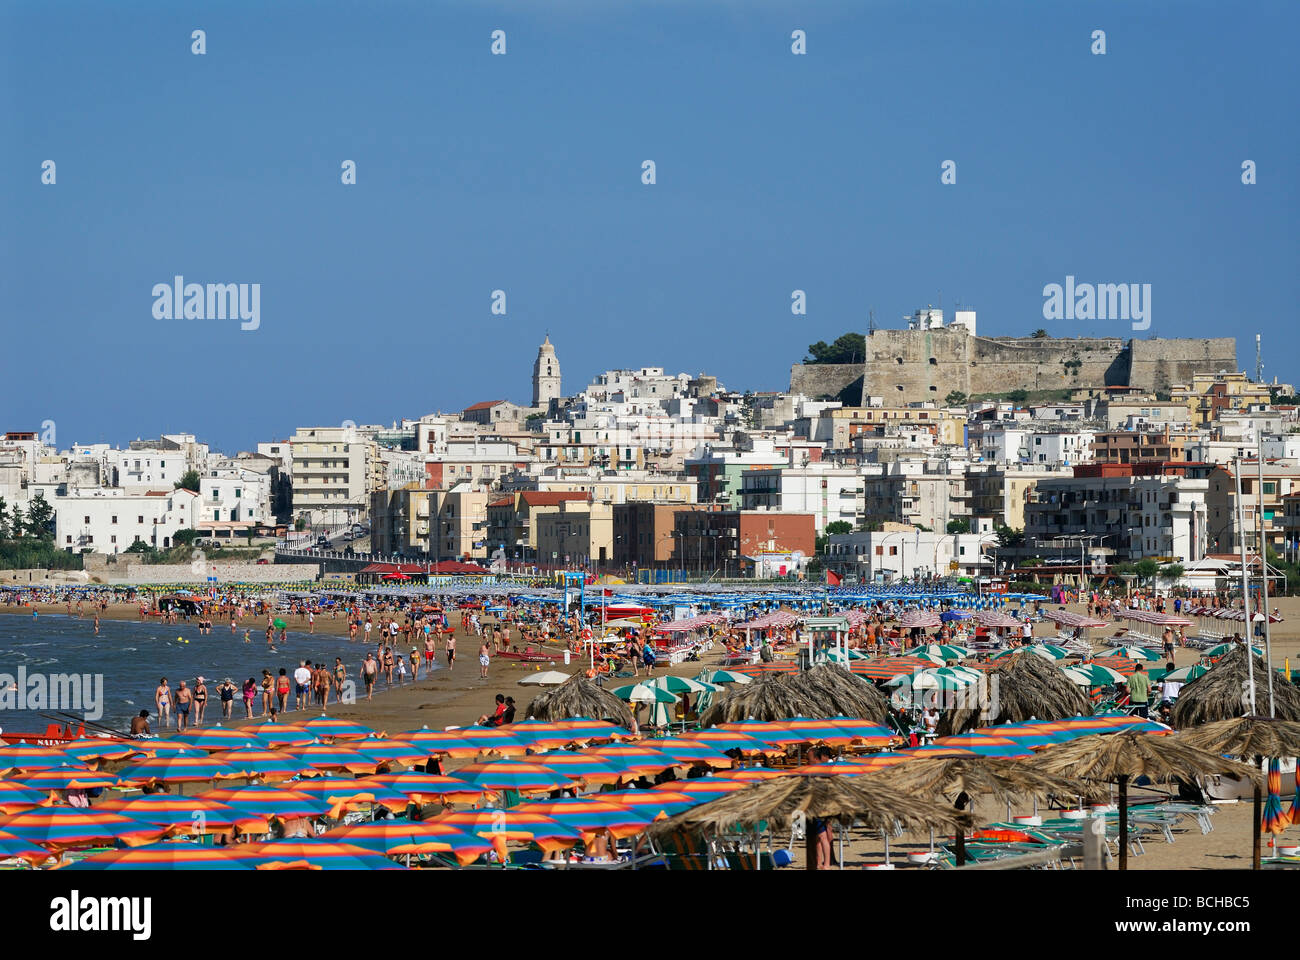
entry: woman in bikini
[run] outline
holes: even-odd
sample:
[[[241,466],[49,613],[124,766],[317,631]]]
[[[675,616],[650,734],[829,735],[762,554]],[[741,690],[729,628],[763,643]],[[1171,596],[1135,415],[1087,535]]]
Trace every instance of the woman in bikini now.
[[[278,676],[276,680],[276,691],[277,705],[279,713],[284,713],[287,707],[287,701],[290,691],[290,681],[285,668],[280,668]]]

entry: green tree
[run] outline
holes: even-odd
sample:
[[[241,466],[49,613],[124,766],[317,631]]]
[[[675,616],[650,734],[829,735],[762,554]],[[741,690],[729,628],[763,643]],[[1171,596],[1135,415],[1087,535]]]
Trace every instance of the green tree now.
[[[1046,329],[1038,328],[1031,335],[1032,338],[1039,339],[1049,338]]]
[[[43,494],[38,493],[29,504],[26,528],[28,535],[36,539],[52,543],[54,537],[53,523],[54,515],[53,507],[44,499]]]
[[[191,469],[185,473],[179,481],[175,483],[174,489],[185,489],[197,493],[200,491],[200,476],[196,470]]]
[[[945,531],[949,534],[966,534],[970,533],[970,521],[965,518],[959,518],[948,521]]]
[[[195,540],[201,535],[201,531],[191,528],[186,528],[176,531],[172,539],[174,544],[178,546],[182,545],[187,546],[192,545]]]
[[[852,524],[848,521],[834,521],[826,524],[825,531],[827,535],[833,535],[848,534],[852,532]]]
[[[1178,580],[1184,575],[1185,569],[1183,565],[1176,563],[1172,563],[1164,565],[1160,570],[1160,578],[1171,583]]]
[[[1028,398],[1028,393],[1023,389],[1016,389],[1009,392],[1005,395],[1007,400],[1014,403],[1024,403]]]
[[[961,391],[953,390],[944,399],[946,406],[962,406],[966,404],[968,399],[967,394]]]
[[[1143,558],[1134,565],[1134,571],[1143,582],[1152,580],[1157,574],[1160,568],[1158,563],[1154,559],[1148,558]]]
[[[808,345],[809,356],[805,358],[804,363],[815,364],[842,364],[863,362],[866,355],[866,337],[859,333],[846,333],[828,345],[824,340]]]
[[[1025,539],[1024,533],[1020,530],[1011,528],[1004,524],[997,524],[995,527],[995,534],[998,540],[999,546],[1005,548],[1011,548],[1023,546]]]
[[[13,539],[19,539],[23,537],[25,532],[25,521],[21,506],[16,504],[12,509],[10,513],[8,536]]]

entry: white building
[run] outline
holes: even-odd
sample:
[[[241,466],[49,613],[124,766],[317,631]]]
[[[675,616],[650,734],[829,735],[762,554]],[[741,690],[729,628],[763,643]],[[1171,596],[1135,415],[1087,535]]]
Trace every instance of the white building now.
[[[184,449],[169,450],[153,448],[140,449],[114,450],[107,453],[110,472],[109,480],[112,486],[129,490],[156,489],[173,486],[178,483],[191,467]]]
[[[863,493],[863,477],[854,470],[818,462],[799,468],[758,468],[745,471],[741,474],[740,507],[744,510],[770,511],[813,514],[816,535],[823,536],[828,523],[844,521],[856,527],[858,509]]]
[[[842,575],[855,576],[862,582],[890,582],[900,579],[935,576],[973,576],[994,571],[994,558],[990,552],[998,543],[994,533],[947,534],[913,529],[854,533],[829,536],[825,557],[826,565]]]
[[[273,520],[271,508],[272,481],[269,475],[236,467],[212,468],[208,474],[200,478],[199,517],[199,530],[215,532],[220,529],[229,529],[233,526],[246,527],[252,524],[269,523]]]
[[[197,527],[199,494],[183,489],[129,492],[119,488],[97,488],[92,490],[81,490],[52,498],[50,502],[55,514],[56,545],[69,552],[78,553],[88,549],[97,553],[113,554],[123,552],[138,540],[162,550],[174,545],[176,531]]]

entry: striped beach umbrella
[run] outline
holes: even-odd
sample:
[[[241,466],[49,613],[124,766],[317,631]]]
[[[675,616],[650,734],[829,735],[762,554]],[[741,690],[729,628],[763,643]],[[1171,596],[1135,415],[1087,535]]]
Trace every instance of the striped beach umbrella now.
[[[943,664],[953,660],[961,660],[971,655],[972,651],[968,648],[963,646],[947,644],[928,644],[915,647],[903,652],[908,656],[920,657],[924,656]]]
[[[189,827],[186,833],[202,834],[237,827],[241,832],[257,834],[269,832],[270,828],[266,818],[202,797],[165,794],[153,794],[126,798],[114,798],[97,803],[94,809],[112,812],[143,822],[164,827]]]
[[[207,752],[192,744],[172,739],[143,739],[130,742],[135,754],[147,758],[163,756],[205,756]]]
[[[618,765],[636,774],[657,774],[671,767],[683,765],[683,762],[664,752],[651,747],[638,744],[622,744],[590,748],[589,752],[595,757]]]
[[[122,767],[119,772],[121,777],[147,783],[163,781],[170,782],[196,782],[243,777],[244,772],[206,755],[196,757],[188,756],[168,756],[145,759]]]
[[[799,672],[798,665],[792,661],[774,661],[749,664],[735,668],[735,671],[747,675],[753,679],[759,679],[769,676],[787,674],[793,674]]]
[[[267,748],[268,744],[256,734],[249,732],[247,728],[242,729],[224,727],[220,723],[208,728],[197,728],[175,736],[174,740],[190,744],[210,752],[235,750],[245,747]]]
[[[900,675],[909,675],[918,670],[929,669],[935,665],[932,661],[917,657],[883,657],[854,663],[852,669],[855,674],[875,680],[888,680]]]
[[[731,792],[744,789],[748,785],[742,781],[717,777],[711,775],[681,780],[673,780],[654,786],[651,790],[674,792],[690,796],[697,796],[707,799],[713,799]]]
[[[553,722],[559,728],[573,731],[573,741],[589,742],[633,739],[635,735],[628,729],[608,722],[585,717],[576,717]]]
[[[570,743],[575,739],[570,729],[563,727],[557,723],[530,718],[510,724],[508,730],[511,734],[534,749],[546,749],[562,747]]]
[[[418,805],[437,802],[448,803],[479,802],[488,791],[484,788],[471,785],[456,777],[411,771],[381,774],[365,778],[366,782],[381,785],[405,796]]]
[[[827,717],[825,721],[843,729],[851,735],[855,744],[862,746],[887,746],[897,738],[898,734],[886,726],[875,724],[863,719],[840,716]]]
[[[567,776],[539,763],[526,762],[504,759],[466,765],[454,771],[456,778],[468,784],[492,791],[513,790],[520,792],[549,791],[570,788],[572,784]]]
[[[373,758],[382,763],[398,762],[400,763],[423,762],[432,755],[432,751],[411,742],[398,739],[372,737],[349,741],[348,746],[367,757]]]
[[[44,804],[47,799],[47,795],[34,788],[29,787],[15,781],[0,780],[0,815],[8,814]]]
[[[654,748],[680,762],[693,765],[701,765],[724,769],[733,766],[732,758],[713,747],[695,740],[690,740],[683,738],[657,738],[641,741],[644,745]]]
[[[759,754],[774,752],[772,746],[745,733],[717,728],[710,728],[681,735],[680,739],[695,740],[721,751],[738,750],[744,754]]]
[[[158,839],[166,832],[164,828],[110,812],[78,807],[52,806],[28,809],[0,819],[0,830],[52,850],[60,850],[72,847],[121,842],[131,846],[141,845]]]
[[[667,690],[648,682],[643,682],[612,688],[607,691],[620,699],[633,703],[676,703],[678,699],[676,695]]]
[[[864,764],[850,761],[831,761],[792,768],[789,772],[793,775],[842,776],[858,776],[872,772],[872,768]]]
[[[1264,804],[1260,829],[1262,833],[1280,834],[1286,830],[1291,821],[1290,816],[1282,809],[1280,760],[1271,757],[1268,761],[1267,778],[1267,797]]]
[[[331,804],[330,818],[339,819],[344,812],[366,809],[377,806],[383,806],[400,813],[405,810],[411,801],[406,795],[384,784],[376,783],[366,779],[324,776],[315,776],[286,782],[283,786],[303,794],[323,798]]]
[[[1186,683],[1196,679],[1208,672],[1210,668],[1196,664],[1181,668],[1171,671],[1165,675],[1164,679]]]
[[[492,849],[491,843],[453,826],[435,821],[415,821],[399,819],[374,821],[337,827],[324,834],[325,838],[392,855],[450,853],[462,866],[471,863]]]
[[[670,675],[664,675],[649,681],[650,685],[674,694],[686,693],[692,695],[721,692],[723,688],[717,684],[690,678]]]
[[[439,816],[432,822],[445,824],[492,842],[499,856],[505,856],[505,847],[508,842],[533,842],[548,853],[566,850],[581,840],[581,834],[576,829],[546,816],[507,809],[483,808],[474,810],[449,812]]]
[[[1090,663],[1107,667],[1120,674],[1126,678],[1135,672],[1137,665],[1135,661],[1122,657],[1096,657]],[[1087,664],[1081,664],[1081,666],[1087,666]]]
[[[1095,662],[1076,665],[1064,670],[1065,675],[1073,681],[1082,686],[1103,686],[1112,685],[1125,681],[1125,675],[1114,669]]]
[[[212,754],[212,759],[225,764],[234,770],[240,771],[241,775],[270,781],[287,779],[297,774],[307,766],[306,762],[287,750],[273,750],[262,747],[253,747],[234,750],[228,752]]]
[[[30,771],[63,766],[69,764],[69,759],[60,749],[22,741],[16,744],[0,743],[0,773],[7,771]]]
[[[716,776],[746,782],[753,782],[775,778],[785,775],[786,771],[765,767],[750,767],[717,772]]]
[[[670,817],[705,802],[710,798],[706,795],[686,793],[665,789],[663,790],[633,790],[607,791],[599,794],[599,799],[614,802],[643,814],[651,814],[650,819],[654,820]]]
[[[348,744],[317,741],[312,743],[291,749],[294,757],[300,759],[311,769],[336,771],[343,770],[356,774],[365,773],[373,774],[380,762],[354,749]]]
[[[99,772],[75,764],[66,764],[60,767],[35,770],[28,773],[14,775],[10,780],[28,789],[44,791],[61,790],[87,790],[130,786],[129,780],[118,774]]]
[[[618,840],[641,834],[654,818],[644,810],[637,810],[601,797],[580,797],[559,800],[526,802],[510,808],[518,812],[548,816],[579,831],[585,843],[589,843],[600,834],[608,832]]]
[[[696,678],[706,682],[716,684],[727,684],[734,683],[743,685],[753,683],[753,677],[739,671],[725,670],[704,671]]]
[[[573,751],[552,750],[544,753],[535,754],[529,757],[530,761],[561,774],[572,780],[581,780],[590,785],[614,784],[624,779],[634,779],[636,774],[621,764],[598,758],[588,753]]]
[[[322,798],[300,793],[277,786],[254,784],[245,786],[217,788],[197,795],[205,799],[214,800],[242,810],[263,816],[281,819],[312,818],[328,815],[331,805]]]
[[[529,746],[524,740],[516,736],[507,728],[500,728],[481,726],[472,726],[457,731],[468,746],[477,748],[477,752],[495,752],[504,756],[521,756],[527,753]],[[457,756],[454,752],[448,756]]]
[[[84,763],[90,760],[119,760],[138,754],[135,741],[131,741],[107,738],[85,738],[65,744],[62,748],[63,753],[69,760]]]
[[[236,853],[223,847],[207,846],[189,842],[165,841],[140,846],[107,850],[67,864],[59,869],[66,871],[113,870],[138,870],[161,871],[184,870],[252,870],[253,866],[239,857]]]
[[[1229,642],[1217,645],[1203,652],[1202,656],[1212,659],[1217,659],[1234,650],[1241,648],[1244,644],[1232,642]],[[1263,656],[1264,652],[1262,648],[1256,646],[1252,648],[1256,656]]]
[[[406,731],[398,735],[403,741],[412,743],[427,751],[431,755],[440,755],[455,758],[476,757],[480,751],[478,746],[469,742],[462,734],[460,730],[432,730],[425,728],[420,730]]]
[[[343,720],[322,714],[300,725],[318,738],[338,740],[343,739],[358,739],[375,736],[375,730],[362,724],[351,721]]]
[[[34,866],[44,862],[51,856],[50,852],[37,844],[1,830],[0,831],[0,859],[17,858],[25,861]]]
[[[251,725],[240,729],[255,733],[264,743],[273,748],[302,746],[311,743],[318,738],[315,734],[300,725],[285,723],[265,723],[257,725]]]
[[[1136,662],[1156,662],[1164,659],[1160,653],[1146,648],[1133,646],[1115,648],[1109,656],[1123,657]]]
[[[402,867],[380,853],[352,844],[337,842],[323,838],[307,839],[284,839],[263,843],[242,845],[241,858],[251,862],[258,870],[277,869],[351,870],[402,869]]]

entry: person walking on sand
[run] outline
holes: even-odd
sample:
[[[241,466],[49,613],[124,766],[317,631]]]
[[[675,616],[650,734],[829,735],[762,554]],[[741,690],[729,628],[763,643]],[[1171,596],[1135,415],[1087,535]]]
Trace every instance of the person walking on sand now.
[[[178,733],[183,732],[188,725],[189,713],[194,699],[192,690],[187,687],[186,681],[182,680],[175,694],[177,729]]]
[[[410,668],[412,676],[412,683],[418,683],[421,661],[418,650],[413,646],[410,652]]]
[[[279,670],[276,680],[276,707],[279,713],[283,713],[286,709],[291,688],[291,683],[286,668],[281,667]]]
[[[445,638],[448,667],[449,672],[454,669],[456,639],[454,633],[448,633]]]
[[[256,680],[250,676],[243,686],[242,691],[246,714],[246,719],[252,719],[254,716],[254,705],[257,695],[258,688]]]
[[[372,653],[367,653],[366,659],[362,666],[362,673],[366,691],[366,697],[367,701],[371,701],[374,687],[378,671],[378,665]]]
[[[312,672],[308,666],[308,661],[301,661],[299,666],[294,673],[294,679],[296,686],[295,692],[296,696],[295,700],[296,708],[299,712],[308,708],[308,701],[311,691]]]
[[[488,672],[490,663],[489,646],[486,639],[481,643],[479,652],[480,674],[481,679],[488,680]]]
[[[206,704],[208,697],[208,690],[204,677],[200,676],[196,678],[196,684],[193,692],[194,696],[196,718],[195,725],[202,725],[205,719]]]
[[[343,695],[343,686],[346,681],[347,673],[346,668],[341,658],[336,657],[333,673],[334,687],[336,699],[341,702]]]
[[[225,677],[217,688],[223,719],[229,720],[233,718],[233,705],[236,688],[231,677]]]
[[[173,694],[168,685],[168,680],[164,676],[155,692],[155,699],[156,709],[159,717],[160,729],[166,729],[170,721],[173,699]]]

